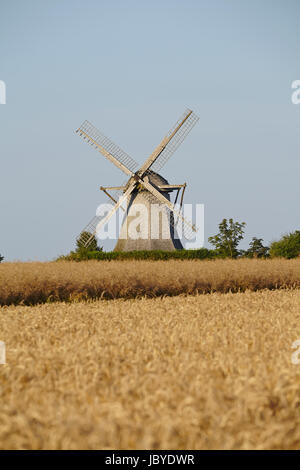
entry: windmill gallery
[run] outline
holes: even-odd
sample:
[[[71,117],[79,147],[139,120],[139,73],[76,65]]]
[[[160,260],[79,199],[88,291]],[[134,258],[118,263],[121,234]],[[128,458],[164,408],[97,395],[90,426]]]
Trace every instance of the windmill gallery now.
[[[115,204],[105,216],[97,214],[82,231],[80,236],[84,246],[88,248],[94,238],[116,213],[119,209],[123,210],[124,214],[120,235],[115,247],[115,251],[154,250],[162,250],[171,251],[184,248],[177,233],[177,227],[179,223],[184,227],[185,236],[197,231],[196,227],[182,215],[181,211],[186,184],[171,184],[158,173],[177,149],[199,118],[188,108],[183,115],[176,123],[151,154],[141,166],[118,146],[105,136],[89,122],[85,121],[76,131],[79,135],[122,171],[129,178],[120,186],[99,187]],[[139,212],[140,221],[134,234],[130,228],[130,224]],[[169,195],[175,191],[175,199],[173,203]],[[181,193],[179,208],[175,205]],[[140,236],[135,236],[138,231]]]

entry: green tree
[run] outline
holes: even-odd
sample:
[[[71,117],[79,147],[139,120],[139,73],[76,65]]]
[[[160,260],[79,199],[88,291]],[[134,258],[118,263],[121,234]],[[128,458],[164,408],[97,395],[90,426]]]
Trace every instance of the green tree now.
[[[253,237],[251,242],[249,244],[249,249],[245,251],[244,255],[247,257],[252,258],[264,258],[268,257],[268,255],[269,247],[264,246],[263,243],[263,239],[259,239],[255,237]]]
[[[218,253],[221,257],[225,257],[236,258],[240,253],[237,248],[240,242],[244,236],[244,228],[246,224],[245,222],[240,223],[238,222],[234,222],[232,218],[227,221],[227,219],[223,219],[219,226],[219,233],[216,235],[208,238],[209,243],[213,245]]]
[[[76,252],[89,251],[87,252],[94,251],[103,251],[103,248],[98,246],[98,243],[96,237],[89,232],[87,231],[83,231],[80,235],[76,241]],[[89,243],[88,247],[85,247],[85,243],[91,238],[89,237],[92,237]]]
[[[4,259],[4,255],[3,257],[0,253],[0,264]]]
[[[286,234],[278,241],[273,242],[270,247],[270,257],[283,257],[288,259],[295,258],[300,256],[300,232],[299,230]]]

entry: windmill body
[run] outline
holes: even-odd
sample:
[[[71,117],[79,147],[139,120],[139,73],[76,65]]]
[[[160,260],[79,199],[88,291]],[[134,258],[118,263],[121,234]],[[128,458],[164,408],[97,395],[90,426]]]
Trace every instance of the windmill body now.
[[[181,210],[186,184],[178,184],[172,185],[158,173],[162,167],[179,146],[199,118],[191,110],[187,110],[184,114],[140,168],[132,158],[102,134],[89,122],[85,121],[76,132],[127,175],[128,180],[123,186],[115,187],[99,187],[115,204],[108,214],[103,217],[95,216],[83,230],[84,236],[84,244],[86,248],[99,233],[101,229],[120,208],[124,211],[124,215],[119,238],[114,251],[153,250],[163,250],[170,251],[183,248],[182,244],[177,235],[176,227],[179,222],[186,231],[195,232],[197,228],[183,217]],[[171,200],[170,195],[174,191],[176,194],[174,204]],[[176,206],[181,191],[180,209]]]
[[[172,222],[172,213],[148,191],[142,188],[138,188],[133,191],[125,212],[118,242],[115,247],[114,251],[130,251],[157,250],[172,251],[178,249],[183,249],[182,244],[177,235],[176,228]],[[156,187],[168,185],[168,181],[157,173],[152,173],[149,178],[150,183],[155,185]],[[160,193],[170,201],[170,197],[167,189],[159,189]]]

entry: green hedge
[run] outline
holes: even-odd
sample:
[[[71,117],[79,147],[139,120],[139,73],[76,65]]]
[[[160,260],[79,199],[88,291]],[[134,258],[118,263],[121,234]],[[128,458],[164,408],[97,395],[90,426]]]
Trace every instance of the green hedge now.
[[[275,241],[271,244],[270,249],[270,257],[283,257],[289,259],[295,258],[300,256],[300,231],[296,231],[285,235],[278,241]]]
[[[152,251],[141,251],[119,252],[84,251],[84,250],[77,252],[72,252],[68,255],[59,256],[58,260],[76,261],[80,261],[93,259],[98,260],[126,260],[130,259],[139,260],[161,260],[178,259],[182,260],[189,259],[212,259],[216,257],[215,251],[204,248],[193,250],[187,250],[165,251],[158,250]]]

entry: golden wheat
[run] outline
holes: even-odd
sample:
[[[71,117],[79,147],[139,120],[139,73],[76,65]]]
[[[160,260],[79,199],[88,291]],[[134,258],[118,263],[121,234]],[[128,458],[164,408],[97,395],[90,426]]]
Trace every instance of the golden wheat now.
[[[300,366],[291,363],[292,343],[300,337],[300,290],[286,290],[171,297],[151,299],[46,304],[32,307],[14,306],[0,308],[0,339],[6,343],[7,365],[0,365],[0,448],[5,449],[139,449],[294,449],[300,447]],[[79,269],[90,269],[85,264]]]
[[[300,259],[292,260],[242,260],[188,261],[173,260],[167,261],[104,261],[33,263],[5,263],[0,265],[0,305],[20,304],[31,305],[44,302],[94,299],[134,298],[144,296],[153,297],[167,295],[191,294],[217,292],[234,292],[250,290],[300,287]]]

